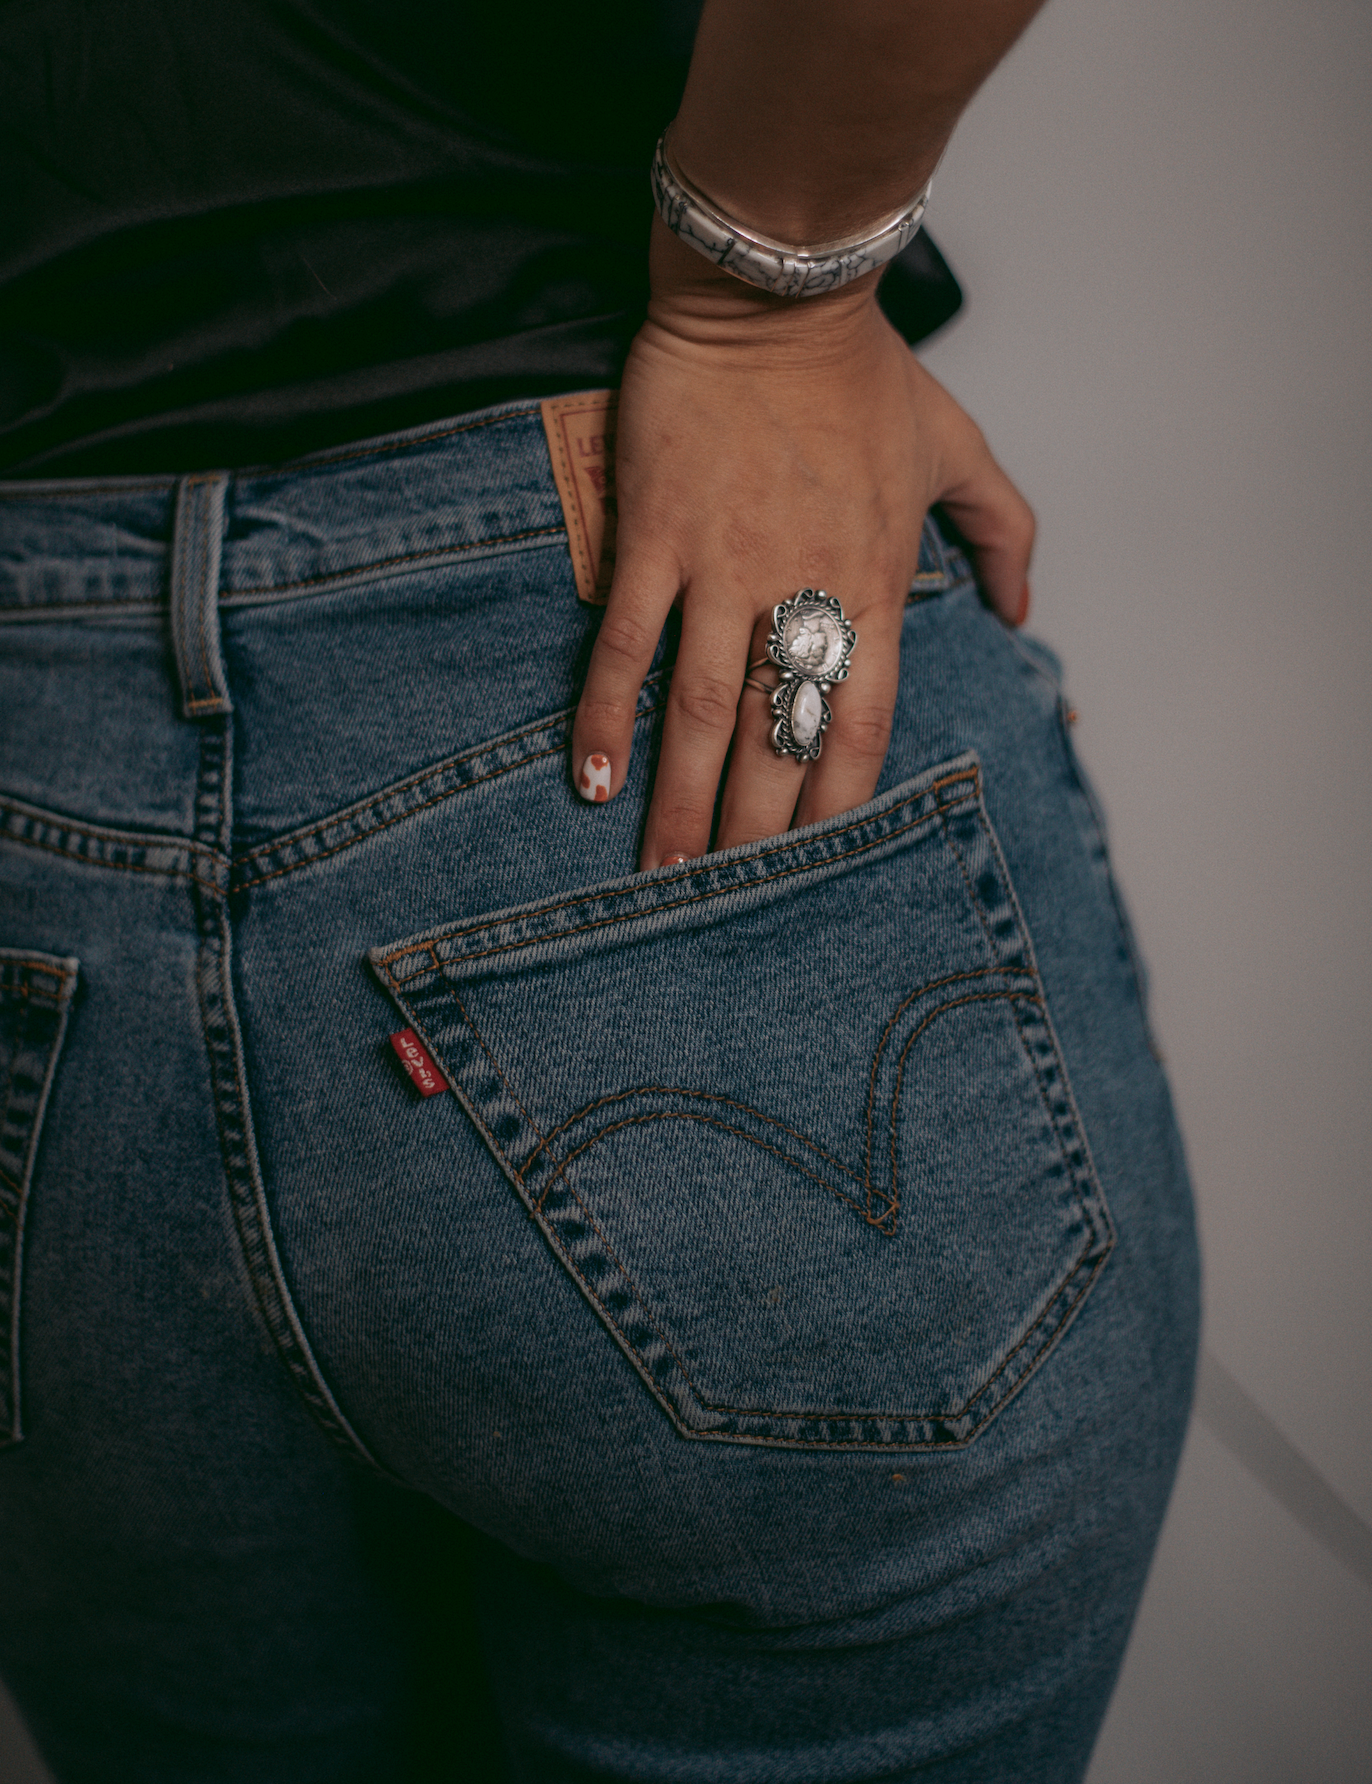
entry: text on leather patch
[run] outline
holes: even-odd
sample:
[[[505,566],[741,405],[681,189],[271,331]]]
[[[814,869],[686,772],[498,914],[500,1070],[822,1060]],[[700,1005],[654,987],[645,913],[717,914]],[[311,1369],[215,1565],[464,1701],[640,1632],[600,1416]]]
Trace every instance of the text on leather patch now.
[[[541,409],[554,476],[561,501],[579,598],[588,603],[603,604],[608,596],[614,566],[616,513],[614,475],[614,447],[618,391],[600,390],[543,399]]]

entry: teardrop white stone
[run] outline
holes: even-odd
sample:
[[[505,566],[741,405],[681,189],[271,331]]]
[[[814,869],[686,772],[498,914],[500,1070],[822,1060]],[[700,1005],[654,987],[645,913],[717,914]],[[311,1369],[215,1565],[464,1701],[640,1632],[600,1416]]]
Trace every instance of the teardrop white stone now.
[[[791,730],[796,743],[803,748],[808,747],[819,730],[823,714],[822,698],[816,685],[812,682],[806,681],[801,684],[792,704],[790,718]]]

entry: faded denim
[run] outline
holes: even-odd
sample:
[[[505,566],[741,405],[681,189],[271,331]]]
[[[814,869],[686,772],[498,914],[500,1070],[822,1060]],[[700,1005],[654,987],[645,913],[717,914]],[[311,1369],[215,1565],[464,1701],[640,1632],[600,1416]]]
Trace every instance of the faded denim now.
[[[1186,1170],[1096,812],[1074,758],[1054,660],[982,607],[964,559],[931,523],[905,621],[900,704],[877,797],[829,822],[646,875],[633,871],[672,656],[670,632],[642,697],[629,784],[610,805],[583,804],[568,777],[569,722],[598,616],[579,604],[537,407],[516,404],[266,472],[0,486],[0,1664],[60,1779],[278,1782],[435,1776],[543,1780],[1063,1782],[1080,1779],[1122,1655],[1186,1427],[1196,1337],[1197,1263]],[[386,1041],[410,1027],[453,1089],[419,1101]],[[455,1674],[420,1696],[448,1654]]]

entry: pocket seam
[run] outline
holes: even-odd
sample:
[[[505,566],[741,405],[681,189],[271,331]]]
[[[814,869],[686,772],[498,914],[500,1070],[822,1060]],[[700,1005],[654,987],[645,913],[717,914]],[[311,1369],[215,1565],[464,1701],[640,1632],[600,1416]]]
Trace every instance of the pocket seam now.
[[[950,766],[910,794],[875,812],[742,856],[744,867],[817,844],[813,859],[722,885],[708,881],[690,897],[662,900],[676,882],[633,881],[494,916],[371,953],[372,964],[420,1033],[426,1033],[433,1007],[450,999],[499,1084],[467,1090],[468,1064],[447,1072],[454,1091],[563,1265],[683,1437],[808,1449],[927,1450],[959,1448],[972,1441],[1046,1359],[1107,1262],[1116,1237],[1050,1017],[1024,917],[982,797],[981,765],[973,757]],[[900,1204],[895,1139],[907,1059],[935,1017],[968,1003],[1008,1001],[1014,1030],[1064,1173],[1062,1211],[1082,1237],[1047,1280],[1040,1310],[1008,1350],[988,1354],[985,1379],[969,1381],[956,1407],[940,1413],[738,1407],[705,1398],[592,1210],[565,1173],[574,1160],[622,1128],[676,1117],[697,1120],[768,1151],[891,1238]],[[914,847],[919,833],[935,834],[937,819],[994,964],[944,976],[905,996],[885,1025],[873,1055],[867,1093],[865,1174],[861,1177],[789,1124],[739,1101],[705,1092],[649,1084],[600,1096],[543,1134],[476,1026],[461,994],[464,971],[477,961],[542,945],[554,951],[589,931],[675,912],[731,892],[744,894],[800,872],[824,873],[886,842]],[[793,1140],[868,1192],[867,1208],[780,1146],[711,1116],[655,1109],[607,1125],[560,1160],[550,1143],[599,1109],[634,1097],[680,1095],[731,1107]],[[1001,976],[1004,988],[948,1000],[922,1012],[893,1065],[891,1194],[873,1188],[873,1144],[879,1078],[893,1032],[905,1011],[941,986]],[[636,907],[586,923],[529,936],[519,930],[556,912],[636,895]],[[509,926],[515,938],[471,952],[450,951],[451,943]],[[532,1139],[510,1153],[494,1133],[517,1111]],[[836,850],[829,846],[871,825],[879,832],[857,847]],[[726,861],[676,877],[689,880],[729,873]],[[729,1424],[703,1427],[689,1414],[690,1403]],[[919,817],[885,827],[916,800],[929,802]],[[427,956],[419,971],[397,978],[395,963]],[[529,1180],[541,1158],[551,1172],[546,1185]],[[557,1188],[562,1209],[546,1205]],[[979,880],[963,855],[971,848]],[[502,1090],[508,1114],[498,1118]]]
[[[928,824],[980,797],[980,765],[974,764],[907,796],[875,817],[886,817],[905,805],[934,796],[934,808],[855,847],[741,882],[703,890],[683,899],[654,903],[650,909],[623,912],[547,936],[532,937],[452,957],[461,964],[582,934],[604,927],[674,910],[768,884],[797,873],[817,870],[833,862],[851,859]],[[496,918],[438,935],[420,944],[402,944],[390,953],[374,957],[376,966],[397,990],[434,970],[442,973],[444,961],[437,951],[441,945],[502,926],[508,919]],[[762,862],[772,855],[803,849],[816,841],[829,842],[873,823],[871,814],[851,824],[741,857],[748,863]],[[601,893],[585,893],[523,913],[523,920],[539,918],[599,899],[641,896],[646,887],[640,883]],[[391,970],[393,961],[427,953],[430,962],[402,979]],[[938,796],[943,787],[965,781],[969,792],[945,803]],[[685,881],[718,870],[709,866],[678,877]],[[658,883],[671,887],[676,879]]]
[[[0,1450],[23,1441],[21,1365],[19,1328],[22,1298],[23,1244],[29,1193],[45,1119],[80,967],[75,958],[48,956],[31,949],[0,949],[0,970],[5,977],[0,989],[0,1002],[17,1006],[18,1019],[0,1103],[0,1128],[11,1142],[0,1168],[0,1219],[8,1229],[8,1256],[0,1260],[0,1359]],[[11,1133],[16,1080],[22,1065],[36,1085],[26,1111],[21,1107]],[[34,1034],[34,1017],[43,1011],[53,1019],[47,1034]],[[13,1153],[17,1171],[8,1167]]]

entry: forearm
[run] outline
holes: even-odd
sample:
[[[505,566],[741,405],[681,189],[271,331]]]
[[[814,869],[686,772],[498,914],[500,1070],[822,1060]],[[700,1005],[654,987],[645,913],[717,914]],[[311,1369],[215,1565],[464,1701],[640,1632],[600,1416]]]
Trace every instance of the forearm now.
[[[690,178],[739,221],[797,245],[826,242],[863,229],[906,203],[927,180],[968,101],[1044,0],[706,0],[682,106],[672,130],[672,149]]]

